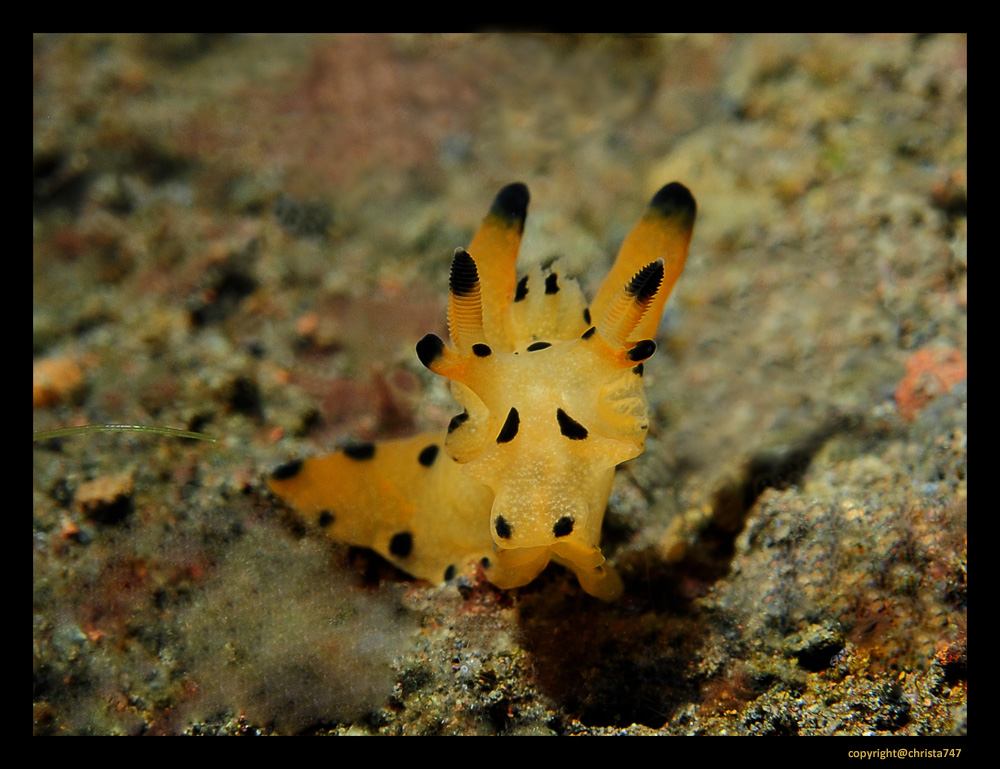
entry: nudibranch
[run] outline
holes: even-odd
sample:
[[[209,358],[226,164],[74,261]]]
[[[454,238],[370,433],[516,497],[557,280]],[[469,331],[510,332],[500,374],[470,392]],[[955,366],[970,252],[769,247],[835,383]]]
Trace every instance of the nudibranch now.
[[[451,345],[431,333],[416,343],[417,357],[429,370],[451,380],[451,390],[462,409],[445,430],[394,441],[350,445],[329,456],[293,461],[278,467],[269,478],[269,487],[304,519],[336,541],[372,548],[406,573],[432,581],[448,580],[477,561],[495,586],[511,588],[528,584],[553,560],[573,571],[584,591],[607,601],[619,597],[624,584],[600,550],[601,527],[617,465],[642,453],[648,426],[648,408],[643,383],[643,364],[657,349],[653,339],[668,297],[685,264],[697,206],[687,187],[675,182],[661,188],[623,244],[609,273],[589,306],[575,280],[563,277],[558,261],[546,269],[536,265],[518,280],[516,263],[529,200],[528,187],[518,182],[502,188],[467,249],[457,248],[451,266],[447,320]]]

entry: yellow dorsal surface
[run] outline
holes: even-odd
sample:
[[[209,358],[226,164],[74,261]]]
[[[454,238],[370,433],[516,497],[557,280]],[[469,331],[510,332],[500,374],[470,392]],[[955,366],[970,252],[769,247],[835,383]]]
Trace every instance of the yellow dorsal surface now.
[[[642,380],[643,364],[657,349],[653,339],[668,296],[685,263],[697,206],[688,189],[676,182],[662,187],[624,242],[612,268],[589,309],[575,280],[563,275],[558,263],[545,270],[537,266],[518,280],[516,262],[529,199],[527,187],[517,182],[501,189],[468,249],[456,249],[451,270],[448,317],[451,346],[432,334],[417,343],[417,356],[431,371],[452,380],[452,392],[462,408],[443,434],[347,448],[330,456],[290,463],[274,472],[271,489],[333,539],[372,548],[413,576],[438,581],[467,568],[471,560],[484,564],[488,578],[503,589],[528,584],[553,560],[573,570],[584,590],[607,601],[618,597],[624,586],[600,551],[601,526],[617,465],[643,452],[649,412]]]

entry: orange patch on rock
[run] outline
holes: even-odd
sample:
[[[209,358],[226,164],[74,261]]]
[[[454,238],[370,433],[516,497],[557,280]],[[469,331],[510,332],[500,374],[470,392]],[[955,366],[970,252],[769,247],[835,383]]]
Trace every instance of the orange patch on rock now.
[[[957,349],[949,348],[925,348],[914,353],[906,362],[906,374],[897,387],[895,397],[900,414],[907,420],[913,419],[917,413],[938,396],[947,392],[956,384],[967,378],[967,361]]]
[[[102,512],[121,500],[132,496],[134,488],[134,479],[129,471],[117,474],[99,477],[81,484],[75,495],[75,501],[81,512],[91,518],[99,517]]]
[[[79,364],[68,358],[49,358],[33,362],[33,408],[50,406],[70,398],[81,386],[83,382],[83,372]]]

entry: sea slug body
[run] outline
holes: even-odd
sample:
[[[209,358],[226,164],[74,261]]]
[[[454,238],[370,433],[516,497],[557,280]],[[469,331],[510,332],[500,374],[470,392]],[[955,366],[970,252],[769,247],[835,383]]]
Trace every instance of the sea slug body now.
[[[641,454],[649,424],[642,365],[657,349],[653,340],[665,303],[685,263],[696,212],[695,200],[685,186],[675,182],[661,188],[624,242],[610,271],[589,306],[575,280],[564,277],[557,262],[547,269],[536,266],[518,280],[515,268],[529,200],[528,187],[517,182],[501,189],[468,248],[456,250],[451,267],[448,316],[451,346],[431,333],[416,343],[417,357],[428,369],[451,380],[452,393],[462,409],[444,431],[384,443],[351,445],[329,456],[293,461],[274,470],[269,487],[304,519],[337,541],[369,547],[409,574],[432,581],[449,579],[473,562],[481,562],[490,581],[503,589],[529,584],[552,560],[573,570],[585,592],[609,601],[622,594],[622,580],[600,552],[601,527],[616,465]]]

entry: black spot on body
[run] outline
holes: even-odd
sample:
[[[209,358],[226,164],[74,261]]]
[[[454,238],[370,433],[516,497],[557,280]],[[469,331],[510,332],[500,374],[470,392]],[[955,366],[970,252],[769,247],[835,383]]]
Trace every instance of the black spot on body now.
[[[492,351],[488,345],[484,344],[473,344],[472,349],[473,353],[478,357],[487,357],[491,355]]]
[[[596,326],[592,326],[581,335],[581,339],[585,340],[591,338],[596,332]]]
[[[641,377],[644,373],[644,363],[641,362],[634,367],[633,366],[632,372]]]
[[[449,581],[455,577],[457,570],[454,564],[447,566],[443,577],[444,581]]]
[[[536,351],[544,349],[551,347],[551,344],[547,342],[535,342],[530,345],[525,349],[528,351]]]
[[[584,308],[583,313],[583,318],[585,322],[588,326],[592,324],[591,315],[589,308]]]
[[[581,424],[569,416],[566,412],[559,408],[557,411],[557,419],[562,435],[572,440],[582,440],[588,437],[588,430]]]
[[[564,537],[572,533],[574,526],[574,519],[569,516],[563,516],[553,525],[553,534],[557,537]]]
[[[467,411],[463,411],[463,412],[453,417],[450,421],[447,430],[449,434],[466,422],[469,418],[469,415]]]
[[[516,409],[512,407],[509,412],[502,428],[496,439],[497,444],[507,443],[512,440],[517,435],[519,428],[519,415]]]
[[[425,467],[431,467],[434,463],[440,450],[438,444],[430,444],[423,449],[418,456],[418,462]]]
[[[333,524],[335,517],[333,513],[328,510],[323,510],[319,515],[317,519],[317,523],[320,528],[326,528]]]
[[[506,522],[502,515],[496,517],[495,524],[496,535],[502,539],[509,539],[512,535],[512,526]]]
[[[656,349],[656,343],[652,340],[644,340],[637,343],[634,347],[629,350],[627,354],[630,359],[634,361],[644,361],[653,355]]]
[[[424,366],[429,368],[434,361],[443,353],[444,347],[444,343],[436,334],[427,334],[416,344],[416,350],[419,360]]]
[[[558,284],[558,275],[555,273],[550,273],[545,280],[545,294],[554,294],[559,292],[560,288]]]
[[[411,532],[401,532],[394,535],[390,541],[389,550],[394,556],[401,558],[406,558],[412,553],[413,545],[413,538]]]
[[[287,480],[293,478],[298,475],[301,470],[303,463],[302,459],[296,459],[283,464],[279,466],[272,471],[271,478],[275,480]]]
[[[521,278],[517,284],[514,300],[516,302],[522,301],[528,295],[528,276],[526,275]]]
[[[348,457],[355,460],[368,460],[374,458],[376,447],[374,443],[359,443],[346,446],[343,449],[343,453]]]

